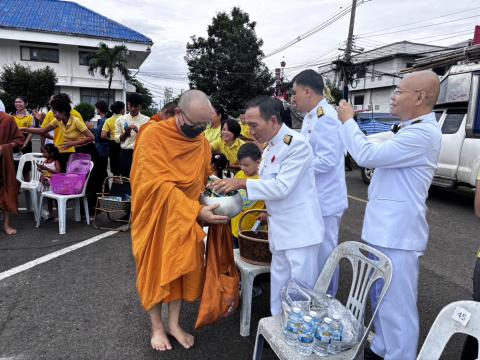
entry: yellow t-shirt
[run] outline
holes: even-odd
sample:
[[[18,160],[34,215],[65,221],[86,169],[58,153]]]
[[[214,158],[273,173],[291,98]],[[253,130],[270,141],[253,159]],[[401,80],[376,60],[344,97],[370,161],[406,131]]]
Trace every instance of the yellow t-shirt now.
[[[240,123],[241,127],[241,134],[244,138],[249,140],[253,140],[253,138],[250,132],[250,127],[246,124],[244,124]]]
[[[27,114],[25,116],[21,117],[17,114],[13,115],[13,116],[17,125],[19,129],[32,127],[34,123],[33,115]]]
[[[215,141],[221,138],[221,125],[217,126],[219,127],[214,128],[209,125],[204,132],[204,136],[206,137],[210,144]]]
[[[63,142],[58,145],[62,145],[67,142],[80,140],[85,138],[83,132],[88,129],[83,120],[80,119],[71,115],[66,125],[62,121],[55,119],[49,124],[55,128],[59,128],[63,135]],[[73,147],[65,150],[58,150],[63,153],[75,151]]]
[[[54,145],[58,147],[64,143],[64,135],[61,128],[57,127],[54,131],[54,136],[53,141]],[[54,116],[53,111],[49,110],[47,113],[44,120],[41,125],[41,128],[45,128],[48,124],[49,126],[52,121],[56,120]],[[70,115],[75,117],[78,118],[83,121],[83,119],[80,113],[79,112],[72,108],[70,114]],[[63,152],[75,152],[75,148],[69,148],[69,149],[65,151],[60,151]]]
[[[219,152],[225,155],[228,160],[230,165],[238,165],[238,160],[237,156],[239,148],[245,143],[243,140],[237,138],[234,143],[230,146],[224,141],[222,139],[218,139],[211,143],[210,144],[213,152]]]
[[[265,205],[264,201],[253,201],[248,199],[246,190],[242,189],[239,192],[243,200],[243,209],[241,213],[231,219],[231,227],[233,236],[238,237],[240,219],[244,213],[248,210],[257,209],[265,209]],[[248,215],[247,215],[243,221],[242,226],[242,230],[250,230],[254,225],[256,220],[260,213],[253,213]],[[235,179],[259,179],[259,175],[250,176],[246,176],[242,169],[235,175]]]
[[[115,127],[116,121],[121,115],[122,114],[117,114],[113,116],[106,120],[101,130],[107,132],[109,136],[109,140],[115,141]]]

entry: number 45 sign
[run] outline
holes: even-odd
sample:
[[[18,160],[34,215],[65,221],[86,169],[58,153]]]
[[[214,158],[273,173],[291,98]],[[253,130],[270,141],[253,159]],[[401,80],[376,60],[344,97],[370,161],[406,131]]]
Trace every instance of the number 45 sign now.
[[[470,320],[472,314],[465,309],[461,307],[457,306],[454,311],[452,317],[452,319],[458,322],[464,326],[466,326]]]

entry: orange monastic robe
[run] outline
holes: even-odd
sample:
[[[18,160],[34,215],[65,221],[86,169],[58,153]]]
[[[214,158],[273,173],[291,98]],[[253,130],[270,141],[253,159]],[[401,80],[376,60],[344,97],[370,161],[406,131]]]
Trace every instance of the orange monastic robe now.
[[[141,133],[137,139],[131,173],[132,195],[132,245],[137,271],[137,287],[142,304],[147,311],[160,302],[169,302],[180,299],[193,301],[200,297],[203,286],[205,266],[204,261],[204,233],[197,220],[201,208],[198,199],[206,184],[210,169],[210,145],[203,135],[198,136],[194,139],[185,138],[177,128],[174,117],[160,122],[151,122]]]

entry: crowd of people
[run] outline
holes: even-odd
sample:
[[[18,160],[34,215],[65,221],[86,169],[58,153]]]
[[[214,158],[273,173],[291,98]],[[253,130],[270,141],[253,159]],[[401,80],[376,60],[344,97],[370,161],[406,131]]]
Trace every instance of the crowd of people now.
[[[137,271],[137,286],[141,302],[150,316],[152,327],[151,346],[161,351],[172,349],[168,335],[173,335],[185,349],[194,345],[194,337],[179,326],[182,301],[192,301],[200,298],[204,275],[204,225],[231,222],[233,238],[238,237],[239,216],[233,219],[213,213],[218,205],[200,206],[199,199],[213,170],[218,178],[211,187],[215,192],[223,193],[238,190],[244,200],[244,210],[266,208],[268,215],[260,219],[268,224],[270,248],[272,252],[270,306],[273,316],[281,313],[281,290],[291,278],[313,287],[329,255],[338,244],[339,228],[348,205],[344,155],[347,150],[360,166],[377,169],[370,185],[362,233],[363,240],[389,257],[394,265],[392,282],[374,321],[375,335],[370,347],[365,350],[365,359],[415,359],[419,334],[417,299],[419,263],[427,244],[426,198],[437,164],[441,141],[441,132],[432,111],[439,93],[439,78],[434,72],[422,71],[405,76],[391,98],[391,112],[401,119],[401,128],[393,138],[379,144],[370,143],[355,121],[353,107],[343,99],[336,109],[324,98],[324,84],[321,75],[310,69],[295,75],[292,82],[292,103],[305,114],[300,133],[290,128],[281,102],[273,97],[261,96],[250,101],[238,119],[230,118],[222,109],[213,107],[208,96],[199,90],[189,90],[182,94],[178,103],[170,103],[151,119],[141,114],[143,99],[136,93],[127,98],[127,114],[123,103],[117,101],[109,108],[102,100],[95,104],[99,118],[95,128],[73,111],[67,94],[53,95],[50,101],[51,111],[44,116],[38,113],[33,117],[26,112],[27,100],[19,96],[15,102],[16,113],[12,117],[0,111],[1,150],[4,167],[0,196],[4,211],[4,231],[12,235],[9,213],[16,212],[16,201],[11,190],[5,191],[11,181],[12,164],[5,160],[11,152],[20,149],[28,151],[32,134],[41,135],[47,144],[51,139],[58,154],[45,146],[45,155],[51,171],[64,171],[69,155],[74,152],[89,153],[95,164],[89,189],[89,205],[94,206],[99,184],[106,177],[108,163],[111,173],[132,178],[132,245]],[[371,292],[372,306],[376,305],[383,283],[376,282]],[[327,292],[336,296],[339,278],[338,269]],[[161,304],[168,304],[167,326],[162,322]],[[41,127],[34,127],[34,120],[43,118]]]

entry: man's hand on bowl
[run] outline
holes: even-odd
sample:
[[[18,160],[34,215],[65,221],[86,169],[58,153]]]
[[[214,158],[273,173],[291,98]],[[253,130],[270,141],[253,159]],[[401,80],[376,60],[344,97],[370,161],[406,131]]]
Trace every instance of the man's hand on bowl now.
[[[213,210],[220,206],[220,204],[216,204],[208,206],[203,206],[199,214],[198,218],[199,220],[205,222],[203,223],[216,224],[221,224],[228,223],[231,219],[227,216],[217,215],[213,213]]]
[[[229,193],[229,192],[241,189],[246,189],[246,180],[244,179],[221,179],[213,182],[211,186],[212,190],[218,193],[223,194]]]

